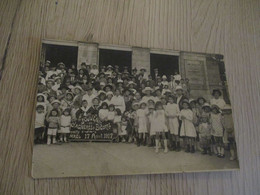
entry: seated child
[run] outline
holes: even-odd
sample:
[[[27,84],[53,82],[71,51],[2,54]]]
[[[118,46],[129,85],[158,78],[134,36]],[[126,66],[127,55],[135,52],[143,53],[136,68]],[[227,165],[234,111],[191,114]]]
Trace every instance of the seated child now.
[[[103,102],[100,107],[99,112],[99,117],[101,121],[106,121],[108,116],[108,106],[106,102]]]

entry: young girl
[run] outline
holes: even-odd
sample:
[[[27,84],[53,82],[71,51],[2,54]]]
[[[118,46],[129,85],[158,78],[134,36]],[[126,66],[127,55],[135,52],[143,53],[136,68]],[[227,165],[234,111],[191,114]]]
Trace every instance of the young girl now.
[[[223,109],[222,111],[223,115],[223,124],[225,132],[226,132],[230,151],[230,160],[232,161],[236,159],[237,158],[236,151],[236,145],[235,141],[234,126],[233,122],[231,106],[226,104]]]
[[[57,130],[60,129],[60,119],[58,115],[58,111],[57,109],[53,109],[53,111],[52,109],[48,115],[47,115],[46,119],[48,123],[48,130],[47,134],[48,134],[47,140],[47,144],[50,145],[52,140],[53,145],[54,143],[55,145],[56,141]]]
[[[115,114],[113,122],[115,126],[114,127],[114,131],[113,133],[117,135],[116,143],[117,142],[119,142],[118,136],[120,131],[121,131],[121,122],[122,114],[120,109],[118,108],[117,107],[114,111]]]
[[[181,124],[180,135],[185,137],[187,145],[186,151],[184,152],[189,152],[193,153],[195,152],[195,148],[194,145],[196,136],[196,132],[195,128],[193,124],[193,113],[191,109],[190,110],[190,105],[188,101],[187,100],[183,100],[182,105],[183,109],[180,112],[180,117],[179,117],[182,122]]]
[[[148,133],[147,126],[147,106],[146,102],[141,102],[140,104],[140,108],[138,109],[136,113],[137,121],[137,133],[138,131],[137,140],[137,146],[140,146],[142,140],[142,143],[145,147],[146,143],[146,133]]]
[[[160,138],[162,138],[164,143],[164,152],[167,153],[168,151],[167,140],[167,136],[168,130],[166,125],[165,112],[163,109],[163,106],[161,102],[157,102],[155,105],[155,110],[156,108],[154,119],[155,123],[154,121],[151,125],[151,128],[154,129],[154,130],[156,134],[156,140],[155,138],[156,147],[155,152],[158,153],[159,151],[159,144]]]
[[[100,107],[99,112],[99,117],[101,121],[106,121],[108,116],[108,106],[106,102],[103,102]]]
[[[63,112],[60,118],[60,130],[57,132],[60,133],[60,137],[59,137],[61,142],[67,142],[67,136],[70,132],[71,118],[70,113],[70,109],[68,108],[66,108]]]
[[[217,155],[219,158],[223,158],[225,157],[224,152],[223,135],[224,130],[223,127],[223,120],[222,116],[220,112],[220,108],[216,105],[212,105],[211,110],[212,108],[211,119],[210,117],[212,128],[212,134],[214,138],[215,143],[217,148]]]
[[[178,151],[180,151],[180,142],[178,134],[179,127],[179,123],[178,118],[180,110],[179,109],[178,105],[175,103],[174,102],[174,98],[173,96],[169,96],[168,99],[168,103],[165,108],[165,112],[167,119],[167,125],[170,132],[170,135],[169,139],[171,143],[170,144],[170,149]]]
[[[110,104],[108,108],[108,111],[107,120],[113,122],[115,117],[115,106],[112,104]]]
[[[202,154],[207,154],[211,155],[211,146],[210,148],[211,140],[211,127],[208,120],[208,116],[206,115],[202,115],[201,117],[201,121],[198,127],[199,139],[200,139],[199,144],[200,142],[200,147],[203,149]]]
[[[190,99],[189,101],[191,109],[193,113],[193,121],[192,121],[196,130],[197,134],[196,139],[197,137],[196,142],[197,140],[196,144],[196,148],[200,151],[202,151],[201,146],[200,148],[199,137],[198,129],[199,123],[199,115],[200,117],[199,111],[196,105],[196,103],[197,101],[193,99]]]
[[[122,116],[121,127],[120,132],[119,130],[119,135],[121,139],[121,142],[124,143],[126,142],[127,136],[127,129],[126,131],[128,123],[127,120],[128,119],[124,116]]]
[[[43,105],[39,104],[37,104],[36,109],[35,127],[34,139],[34,143],[37,144],[42,142],[43,140],[45,129],[45,116],[46,112]]]

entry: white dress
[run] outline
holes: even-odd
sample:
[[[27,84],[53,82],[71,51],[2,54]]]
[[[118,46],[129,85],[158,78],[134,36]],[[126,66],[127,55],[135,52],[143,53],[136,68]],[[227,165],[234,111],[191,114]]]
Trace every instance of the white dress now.
[[[222,117],[220,113],[218,114],[211,113],[211,117],[212,131],[212,135],[218,137],[223,137],[223,132],[224,134],[223,128]]]
[[[222,98],[217,99],[213,98],[210,100],[210,104],[213,105],[217,105],[221,110],[225,107],[226,103]]]
[[[192,121],[193,121],[193,112],[189,109],[182,109],[180,113],[180,116],[184,116],[186,118],[182,120],[181,118],[180,118],[182,121],[180,133],[180,136],[195,137],[196,137],[196,131]]]
[[[146,133],[148,132],[147,123],[147,116],[146,118],[147,110],[145,109],[139,109],[137,110],[138,124],[138,133]]]
[[[171,134],[178,135],[179,128],[179,124],[178,117],[179,113],[180,113],[178,105],[174,103],[172,104],[168,103],[165,108],[165,112],[167,117],[167,122],[168,128]]]
[[[153,111],[153,112],[149,114],[148,118],[149,120],[150,128],[149,132],[150,136],[157,134],[156,133],[157,124],[155,123],[157,123],[156,119],[157,121],[156,115],[156,111]]]
[[[108,113],[108,109],[100,109],[99,112],[99,118],[103,121],[107,119]]]
[[[60,119],[61,127],[59,131],[57,132],[60,133],[70,133],[71,117],[72,116],[69,116],[61,115]]]
[[[165,111],[163,110],[157,110],[156,113],[156,127],[157,125],[156,130],[157,128],[156,132],[168,132],[168,127],[167,129],[166,122]]]
[[[125,110],[125,104],[124,97],[122,96],[113,96],[111,100],[112,104],[115,105],[115,108],[119,108],[123,114]]]
[[[109,111],[107,116],[107,120],[112,121],[113,123],[115,116],[115,112],[113,111]]]

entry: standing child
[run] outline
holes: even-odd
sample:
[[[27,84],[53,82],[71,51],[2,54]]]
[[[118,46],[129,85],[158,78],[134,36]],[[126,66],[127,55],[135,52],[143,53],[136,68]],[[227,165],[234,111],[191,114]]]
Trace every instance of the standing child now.
[[[142,145],[146,146],[146,134],[148,133],[147,128],[147,112],[148,112],[146,108],[147,108],[147,106],[146,102],[141,102],[140,104],[140,108],[138,109],[136,114],[137,120],[137,134],[138,132],[137,139],[137,146],[141,146],[140,145],[142,141]]]
[[[155,120],[154,120],[156,124],[153,123],[153,128],[155,128],[156,136],[155,143],[156,141],[156,148],[155,152],[158,153],[159,151],[159,145],[160,139],[163,139],[164,145],[164,152],[167,153],[168,151],[167,140],[167,136],[168,130],[166,124],[165,111],[163,110],[163,106],[161,102],[157,102],[155,105],[155,110],[156,108],[155,115]]]
[[[100,107],[99,112],[99,117],[101,121],[106,121],[108,116],[108,106],[106,102],[103,102]]]
[[[60,133],[60,137],[59,137],[61,142],[67,142],[67,136],[70,132],[71,120],[70,109],[68,108],[66,108],[63,112],[60,118],[60,130],[58,132]]]
[[[202,115],[201,117],[201,121],[198,127],[199,136],[200,142],[200,147],[203,149],[202,154],[207,154],[211,155],[211,150],[210,146],[211,142],[211,127],[208,120],[208,116],[206,115]]]
[[[118,108],[117,107],[114,111],[115,114],[113,122],[114,122],[113,134],[114,133],[116,135],[117,139],[116,137],[116,142],[119,142],[119,135],[118,137],[120,130],[121,132],[121,122],[122,114],[120,109]]]
[[[178,151],[180,151],[180,142],[178,133],[179,127],[178,117],[180,111],[178,106],[175,102],[174,104],[174,98],[171,94],[168,98],[168,102],[165,108],[165,112],[167,119],[167,123],[169,131],[169,139],[171,143],[170,144],[170,149]]]
[[[199,115],[199,110],[196,105],[196,103],[197,101],[193,99],[190,99],[189,101],[191,109],[193,113],[193,121],[192,121],[196,130],[197,134],[196,139],[197,137],[196,142],[196,148],[201,151],[202,151],[202,150],[199,143],[199,138],[200,140],[198,130],[199,123],[199,119],[200,113]]]
[[[217,148],[217,155],[219,158],[223,158],[225,157],[224,152],[223,136],[224,134],[223,124],[223,120],[222,116],[220,112],[220,108],[216,105],[212,105],[211,110],[212,108],[211,119],[210,117],[212,128],[212,134],[214,138],[215,143]]]
[[[231,161],[236,159],[237,158],[236,149],[235,137],[234,130],[234,126],[233,122],[231,106],[226,104],[223,109],[222,111],[223,115],[223,123],[224,129],[227,134],[228,141],[229,143],[230,155],[230,159]]]
[[[108,108],[108,111],[107,120],[113,122],[115,117],[115,106],[112,104],[110,104]]]
[[[122,116],[121,127],[120,132],[119,130],[119,135],[121,139],[121,142],[124,143],[126,142],[127,136],[127,130],[126,132],[127,126],[128,125],[127,118],[124,116]]]
[[[37,103],[36,110],[35,127],[34,139],[34,143],[37,144],[42,142],[43,140],[45,129],[45,118],[46,112],[43,105],[39,104],[39,106]]]
[[[60,119],[58,115],[58,110],[56,109],[52,109],[48,115],[47,115],[46,119],[48,123],[48,130],[47,134],[48,134],[47,140],[47,144],[50,145],[52,141],[53,144],[57,143],[56,142],[56,137],[58,129],[60,129]]]
[[[196,132],[195,128],[193,124],[193,113],[191,109],[190,110],[190,105],[188,101],[189,100],[183,100],[182,105],[183,108],[180,113],[180,119],[182,122],[180,132],[180,136],[184,136],[186,140],[187,146],[186,151],[184,152],[189,152],[193,153],[195,152],[195,148],[194,145],[196,136]]]

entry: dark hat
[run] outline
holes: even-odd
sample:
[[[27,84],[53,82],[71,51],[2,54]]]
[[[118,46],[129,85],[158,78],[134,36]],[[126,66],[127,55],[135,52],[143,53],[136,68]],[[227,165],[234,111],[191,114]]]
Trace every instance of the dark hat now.
[[[222,95],[221,91],[218,89],[214,89],[212,93],[213,97],[215,94],[215,93],[219,93],[220,97]]]
[[[184,99],[181,103],[183,105],[185,103],[187,103],[189,106],[190,104],[188,99]]]
[[[132,71],[137,71],[137,68],[133,68]]]

